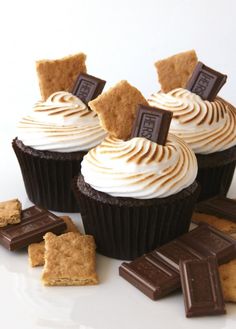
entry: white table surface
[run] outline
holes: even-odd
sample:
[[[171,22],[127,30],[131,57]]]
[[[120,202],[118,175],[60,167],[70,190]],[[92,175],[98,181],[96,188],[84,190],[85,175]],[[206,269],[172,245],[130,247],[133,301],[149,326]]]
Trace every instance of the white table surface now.
[[[185,319],[183,300],[181,293],[175,293],[159,301],[151,300],[118,275],[118,268],[121,262],[97,254],[97,270],[101,284],[96,286],[78,287],[44,287],[40,281],[42,268],[30,268],[26,251],[10,252],[0,246],[0,292],[1,300],[0,307],[1,313],[0,328],[9,329],[15,328],[20,329],[75,329],[121,329],[184,328],[218,329],[222,328],[233,329],[236,323],[236,304],[227,304],[227,315],[220,316]],[[13,132],[2,127],[0,135],[0,150],[1,154],[0,167],[0,200],[5,200],[16,197],[20,199],[24,208],[31,205],[26,195],[21,175],[11,144]],[[236,196],[236,175],[229,191],[229,196]],[[79,214],[71,214],[78,226],[82,231],[82,222]]]

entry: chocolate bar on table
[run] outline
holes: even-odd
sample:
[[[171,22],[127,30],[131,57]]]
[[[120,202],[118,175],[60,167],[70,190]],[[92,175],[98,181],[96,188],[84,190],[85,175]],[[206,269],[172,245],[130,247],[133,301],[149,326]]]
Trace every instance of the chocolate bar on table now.
[[[219,91],[225,83],[227,79],[227,75],[225,75],[219,72],[214,70],[200,62],[198,62],[193,73],[188,82],[186,86],[186,89],[200,96],[202,99],[212,101],[214,100]]]
[[[199,212],[208,214],[227,219],[236,222],[236,200],[231,199],[224,196],[217,196],[202,202],[198,203],[196,207],[196,211]]]
[[[8,225],[0,229],[0,242],[3,246],[12,251],[23,248],[34,242],[39,242],[43,240],[43,236],[48,232],[59,234],[63,233],[67,227],[64,221],[60,218],[47,210],[40,208],[36,206],[33,206],[22,211],[21,218],[21,222],[17,224],[12,225]]]
[[[87,105],[89,101],[93,100],[94,99],[100,94],[101,94],[105,85],[106,81],[85,73],[81,73],[78,77],[74,86],[71,93],[75,95],[80,99]]]
[[[120,275],[144,293],[153,300],[159,299],[180,287],[179,266],[179,262],[182,260],[201,260],[211,256],[216,257],[218,264],[223,264],[236,257],[236,241],[223,233],[209,226],[204,224],[172,241],[137,259],[128,263],[125,262],[120,265],[119,271]],[[152,269],[152,273],[150,277],[150,269]]]
[[[215,257],[207,257],[209,258],[201,259],[180,261],[180,274],[182,290],[183,291],[186,316],[189,317],[209,315],[226,314],[224,300],[220,281],[218,269],[218,265]]]

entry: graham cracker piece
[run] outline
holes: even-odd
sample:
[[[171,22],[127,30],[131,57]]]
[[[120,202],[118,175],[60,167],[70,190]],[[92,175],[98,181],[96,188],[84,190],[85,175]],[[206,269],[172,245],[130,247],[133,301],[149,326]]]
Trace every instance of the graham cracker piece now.
[[[236,222],[233,222],[229,220],[215,216],[202,213],[200,213],[194,212],[192,216],[192,221],[197,224],[202,223],[206,223],[211,226],[212,226],[221,231],[227,234],[231,234],[229,235],[236,233]]]
[[[195,68],[197,64],[198,60],[195,50],[192,50],[184,52],[172,56],[168,58],[155,62],[155,66],[157,70],[159,82],[161,86],[162,91],[166,93],[176,88],[185,88],[187,83]]]
[[[224,300],[227,302],[236,302],[236,259],[234,259],[227,263],[220,266],[219,267],[219,271],[222,288],[223,292]]]
[[[45,242],[43,241],[39,243],[34,243],[29,245],[28,248],[28,252],[29,262],[32,267],[41,266],[43,266],[45,262],[44,258],[45,250]],[[67,226],[67,231],[66,229],[65,233],[70,232],[75,232],[79,234],[81,234],[78,229],[77,227],[69,216],[60,216],[61,219],[63,219]]]
[[[40,60],[36,62],[36,67],[42,99],[45,100],[53,93],[59,91],[66,91],[71,92],[72,89],[77,78],[80,73],[86,73],[87,71],[85,62],[86,58],[86,55],[82,53],[71,55],[64,57],[60,59],[52,60]]]
[[[136,116],[136,112],[139,104],[148,105],[148,103],[139,90],[129,84],[126,80],[122,80],[113,87],[106,92],[100,95],[95,99],[89,102],[88,106],[98,114],[100,120],[101,126],[111,134],[117,138],[125,140],[129,138],[131,134],[134,121]]]
[[[20,222],[21,220],[21,208],[22,210],[21,202],[17,199],[11,199],[13,200],[3,201],[5,202],[0,202],[0,227],[3,227],[9,224],[16,224]]]
[[[89,235],[81,235],[74,232],[70,232],[56,237],[53,233],[47,233],[44,238],[45,240],[45,264],[42,276],[43,285],[52,286],[86,285],[91,285],[99,283],[95,269],[95,245],[94,238]]]

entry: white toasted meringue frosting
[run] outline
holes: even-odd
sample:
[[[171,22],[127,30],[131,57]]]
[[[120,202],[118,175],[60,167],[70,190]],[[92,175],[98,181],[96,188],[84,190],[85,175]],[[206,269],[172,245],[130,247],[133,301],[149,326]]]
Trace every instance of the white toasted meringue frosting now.
[[[90,150],[83,160],[81,166],[81,171],[85,181],[96,190],[104,192],[112,196],[127,197],[142,199],[162,198],[176,193],[187,187],[193,183],[197,174],[197,163],[196,158],[192,150],[188,147],[184,141],[169,133],[167,141],[165,146],[159,145],[142,137],[138,137],[125,141],[117,139],[113,137],[108,137],[98,146]]]
[[[68,92],[64,91],[54,92],[46,101],[40,101],[36,103],[30,115],[22,118],[18,125],[18,139],[22,141],[26,145],[39,150],[45,150],[61,152],[71,152],[88,150],[97,145],[104,139],[106,133],[101,127],[97,115],[86,106],[80,99]]]
[[[236,109],[230,104],[218,96],[213,102],[203,100],[197,95],[183,88],[178,88],[166,93],[159,92],[152,94],[148,101],[149,105],[173,112],[173,117],[170,128],[170,132],[184,139],[189,145],[195,153],[202,154],[207,154],[225,150],[235,145],[236,145]]]

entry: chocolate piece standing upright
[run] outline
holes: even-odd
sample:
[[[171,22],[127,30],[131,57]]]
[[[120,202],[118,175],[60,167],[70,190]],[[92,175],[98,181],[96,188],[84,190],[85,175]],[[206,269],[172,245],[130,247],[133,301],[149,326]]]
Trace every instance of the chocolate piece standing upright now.
[[[131,138],[138,137],[143,137],[148,139],[161,145],[165,145],[169,129],[170,124],[173,114],[171,111],[163,110],[154,107],[139,105],[136,118],[134,122],[133,129],[131,134]]]
[[[78,77],[74,86],[71,93],[75,95],[80,99],[87,105],[89,101],[90,101],[94,99],[100,94],[101,94],[106,82],[106,81],[100,79],[96,77],[83,73],[81,73]]]
[[[231,220],[232,221],[236,222],[236,200],[231,199],[224,196],[217,196],[215,197],[201,202],[197,204],[196,209],[199,213],[200,212]]]
[[[192,92],[200,96],[202,99],[212,101],[214,100],[219,91],[225,83],[227,79],[227,75],[225,75],[219,72],[214,70],[200,62],[198,62],[192,75],[187,83],[186,88],[187,89]]]
[[[212,256],[216,257],[219,264],[223,264],[236,257],[236,241],[228,236],[207,225],[201,225],[195,229],[166,244],[143,256],[129,263],[122,263],[119,269],[120,275],[152,299],[159,299],[180,287],[179,268],[179,264],[180,260],[200,260]]]
[[[218,269],[218,265],[215,257],[210,257],[200,260],[190,260],[180,261],[180,274],[182,290],[183,291],[186,316],[187,317],[222,314],[226,314],[222,290],[219,275]]]
[[[5,247],[10,250],[15,250],[23,248],[27,246],[32,243],[42,241],[44,236],[47,232],[51,232],[57,234],[63,233],[67,227],[65,223],[62,219],[50,212],[37,206],[33,206],[22,211],[21,220],[20,224],[10,225],[0,229],[0,243]]]

